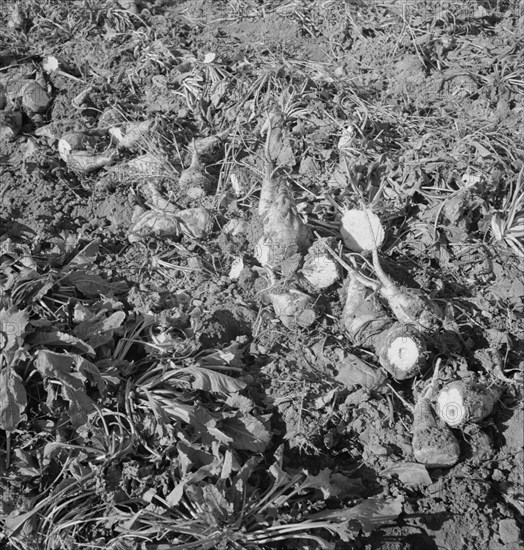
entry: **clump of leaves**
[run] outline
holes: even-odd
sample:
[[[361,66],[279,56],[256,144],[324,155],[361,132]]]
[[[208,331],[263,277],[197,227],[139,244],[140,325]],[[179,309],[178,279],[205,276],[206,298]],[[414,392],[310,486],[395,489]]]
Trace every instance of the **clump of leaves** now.
[[[380,525],[395,520],[402,511],[402,498],[375,497],[332,510],[326,508],[325,499],[339,496],[340,475],[326,469],[314,476],[305,471],[287,472],[282,468],[283,448],[276,449],[276,461],[267,468],[260,456],[252,456],[241,466],[230,450],[207,452],[188,442],[180,441],[167,469],[169,475],[151,475],[148,483],[140,484],[140,474],[129,461],[121,466],[120,461],[126,458],[129,448],[121,449],[119,453],[107,453],[107,449],[69,445],[49,445],[44,454],[44,463],[59,459],[63,462],[61,473],[46,495],[24,513],[17,511],[7,517],[4,526],[6,536],[13,548],[128,548],[137,541],[145,542],[148,548],[243,550],[268,547],[277,542],[297,540],[315,541],[321,549],[334,550],[335,544],[329,541],[334,536],[344,541],[351,541],[361,529],[367,534]],[[126,470],[135,476],[138,493],[126,490]],[[100,410],[98,414],[104,425],[108,424]]]
[[[173,423],[182,425],[186,435],[207,445],[216,444],[228,445],[234,449],[245,450],[257,453],[265,451],[271,439],[271,435],[266,425],[268,421],[259,414],[257,418],[252,412],[255,406],[248,398],[240,396],[238,392],[247,386],[244,382],[214,369],[224,368],[224,364],[217,361],[213,364],[204,358],[199,363],[186,366],[179,365],[170,360],[148,370],[136,380],[135,387],[136,400],[131,405],[141,425],[147,426],[147,430],[154,439],[165,437]]]
[[[490,224],[494,235],[497,241],[504,240],[507,245],[513,250],[518,257],[524,256],[524,188],[523,180],[524,167],[520,171],[516,184],[511,186],[508,194],[504,201],[504,207],[501,211],[494,214]]]
[[[402,510],[402,499],[371,498],[351,507],[323,511],[325,503],[312,495],[312,490],[321,489],[325,496],[334,490],[334,483],[329,481],[329,469],[326,476],[311,476],[306,472],[288,473],[282,469],[282,446],[277,450],[275,462],[267,469],[260,464],[261,458],[252,457],[233,474],[234,464],[227,452],[222,460],[215,459],[192,472],[187,471],[195,461],[195,449],[179,447],[183,479],[167,496],[158,499],[159,505],[136,516],[132,532],[126,533],[125,538],[145,538],[154,533],[161,533],[171,549],[184,550],[192,548],[234,550],[262,548],[275,542],[297,540],[312,540],[324,549],[334,549],[334,544],[329,542],[323,532],[328,532],[348,542],[361,530],[370,531],[378,525],[395,519]],[[154,548],[164,547],[160,544]]]

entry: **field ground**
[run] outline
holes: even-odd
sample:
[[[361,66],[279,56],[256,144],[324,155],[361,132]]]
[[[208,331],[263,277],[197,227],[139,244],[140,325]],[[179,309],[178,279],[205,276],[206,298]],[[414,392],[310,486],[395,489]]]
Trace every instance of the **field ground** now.
[[[436,2],[389,0],[260,1],[0,0],[0,497],[1,547],[8,549],[219,549],[522,550],[524,487],[522,382],[524,377],[524,5],[522,1]],[[339,232],[342,212],[367,205],[378,216],[386,233],[379,254],[385,271],[400,284],[419,289],[446,312],[446,321],[427,343],[427,366],[413,378],[397,381],[381,368],[374,350],[349,339],[342,322],[348,263],[375,279],[369,256],[351,253]],[[290,257],[274,273],[280,290],[299,289],[313,298],[315,321],[301,324],[278,315],[269,299],[271,276],[257,261],[257,247],[265,226],[257,208],[263,177],[267,114],[279,111],[283,119],[277,162],[310,233],[329,240],[337,258],[338,279],[325,289],[315,289],[303,275],[301,254]],[[439,363],[438,385],[454,380],[478,380],[501,391],[491,415],[452,430],[460,445],[460,460],[450,468],[427,468],[415,461],[412,444],[413,407]],[[349,359],[367,361],[382,383],[355,382],[343,369]],[[201,184],[187,187],[178,182],[196,147],[202,162]]]

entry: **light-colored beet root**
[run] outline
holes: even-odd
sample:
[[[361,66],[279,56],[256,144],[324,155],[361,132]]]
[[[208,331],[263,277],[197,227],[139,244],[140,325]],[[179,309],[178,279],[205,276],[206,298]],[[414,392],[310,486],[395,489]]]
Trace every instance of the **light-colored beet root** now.
[[[329,239],[318,239],[309,249],[307,254],[304,260],[304,264],[301,271],[303,275],[316,290],[321,290],[329,287],[339,279],[339,269],[338,265],[326,249],[324,244],[328,244]]]
[[[391,310],[400,323],[408,323],[416,325],[420,330],[431,332],[436,331],[440,325],[443,319],[443,313],[438,305],[428,298],[423,292],[403,287],[394,282],[383,270],[380,263],[376,249],[372,250],[373,258],[373,265],[378,278],[381,284],[379,288],[380,293],[386,300]]]
[[[423,338],[415,326],[410,324],[395,323],[376,338],[376,350],[379,356],[380,363],[395,379],[400,380],[411,378],[420,372],[421,368],[425,365],[425,356],[426,346]]]
[[[120,125],[114,126],[109,129],[109,133],[119,148],[128,149],[132,149],[137,145],[141,145],[145,144],[152,131],[154,130],[155,124],[155,120],[144,120],[146,121],[134,122],[125,122]]]
[[[442,422],[436,420],[434,414],[430,399],[430,392],[425,392],[417,401],[414,412],[412,448],[415,460],[429,468],[437,468],[450,467],[457,463],[460,457],[460,446],[458,441],[447,425]]]
[[[277,112],[271,112],[268,116],[263,128],[266,132],[266,139],[264,151],[264,177],[262,183],[258,211],[259,215],[262,217],[267,213],[273,202],[278,189],[283,185],[279,178],[274,176],[274,160],[277,158],[279,149],[282,147],[282,124],[283,120],[281,114]]]
[[[488,386],[478,381],[462,380],[458,380],[447,384],[442,388],[437,397],[436,409],[440,418],[449,425],[453,427],[459,427],[469,422],[479,422],[491,414],[495,405],[502,393],[501,388],[496,386]]]
[[[80,174],[85,174],[99,169],[112,163],[117,156],[117,152],[113,150],[107,150],[103,153],[98,154],[89,150],[96,145],[96,137],[82,132],[70,132],[61,137],[58,143],[58,151],[60,156],[66,163],[69,169]]]
[[[67,158],[67,165],[70,170],[79,174],[86,174],[92,172],[109,165],[113,162],[117,154],[115,151],[109,151],[103,154],[93,154],[87,151],[72,151]]]
[[[204,167],[201,163],[197,148],[193,148],[191,166],[182,172],[179,179],[179,184],[180,188],[186,191],[191,189],[190,194],[195,194],[194,189],[201,189],[205,195],[209,194],[213,188],[213,184],[211,180],[204,171]]]
[[[265,175],[262,185],[259,207],[259,213],[262,217],[263,235],[258,242],[255,251],[255,256],[261,265],[273,268],[280,267],[285,260],[296,254],[305,255],[311,243],[311,238],[309,230],[298,214],[293,196],[285,181],[273,177],[272,147],[278,149],[278,145],[281,141],[281,116],[277,113],[271,113],[267,121],[267,135],[265,147]]]
[[[260,263],[271,267],[279,267],[283,261],[298,253],[304,255],[310,246],[310,232],[297,212],[293,198],[287,188],[283,186],[278,189],[273,202],[263,218],[263,235],[256,247],[255,256]]]
[[[347,333],[352,344],[356,346],[375,347],[375,338],[389,327],[392,322],[370,289],[360,282],[354,274],[350,273],[345,286],[345,301],[342,316],[342,323]]]
[[[344,212],[341,221],[341,235],[346,245],[352,250],[358,252],[369,251],[380,247],[384,240],[385,234],[379,218],[369,209],[351,209]]]
[[[263,179],[262,184],[259,203],[258,208],[258,212],[260,216],[264,216],[268,211],[272,204],[277,190],[282,184],[282,183],[278,178],[273,176],[270,168],[266,168],[266,172]]]

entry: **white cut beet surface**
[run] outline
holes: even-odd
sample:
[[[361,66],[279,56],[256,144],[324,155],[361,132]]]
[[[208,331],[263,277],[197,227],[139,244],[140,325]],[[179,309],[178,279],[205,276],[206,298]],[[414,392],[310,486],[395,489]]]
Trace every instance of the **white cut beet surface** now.
[[[306,262],[302,269],[302,273],[311,285],[317,290],[321,290],[329,287],[337,281],[339,277],[339,273],[337,264],[332,259],[326,255]]]
[[[358,252],[375,250],[381,246],[384,240],[385,236],[384,230],[378,216],[368,209],[359,210],[357,209],[352,209],[344,212],[341,222],[341,235],[346,245],[353,251]]]
[[[436,420],[434,414],[430,399],[431,389],[429,388],[417,401],[414,412],[412,448],[415,460],[429,468],[435,468],[450,467],[458,462],[460,455],[460,446],[458,441],[452,432],[445,423]]]
[[[420,355],[419,350],[415,342],[402,336],[403,337],[398,337],[392,342],[387,350],[387,356],[389,361],[394,364],[398,364],[398,368],[402,368],[408,365],[415,364],[418,360]]]
[[[488,386],[478,382],[461,380],[449,383],[441,389],[437,397],[436,408],[439,417],[450,426],[455,427],[459,427],[469,422],[479,422],[491,414],[496,403],[502,394],[502,390],[498,387],[494,386]]]
[[[313,287],[317,290],[328,288],[338,280],[339,276],[339,269],[338,265],[329,253],[324,247],[325,239],[321,239],[316,241],[310,248],[304,260],[304,264],[301,271],[304,276]]]
[[[398,380],[402,380],[410,378],[418,374],[425,363],[425,354],[426,348],[424,340],[414,325],[408,325],[396,323],[376,338],[380,364]]]

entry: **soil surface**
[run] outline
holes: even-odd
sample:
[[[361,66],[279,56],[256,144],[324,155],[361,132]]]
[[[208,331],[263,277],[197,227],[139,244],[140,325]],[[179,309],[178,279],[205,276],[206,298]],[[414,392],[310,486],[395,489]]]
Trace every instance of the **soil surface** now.
[[[11,306],[30,312],[31,338],[48,323],[66,333],[65,311],[86,300],[103,316],[125,311],[126,320],[90,359],[99,366],[116,355],[116,341],[131,338],[128,354],[118,354],[119,385],[97,404],[119,411],[126,380],[138,380],[141,366],[158,354],[155,365],[241,350],[233,369],[222,370],[246,384],[241,394],[253,404],[250,414],[266,426],[271,438],[261,451],[235,446],[233,471],[253,454],[270,463],[282,444],[282,467],[344,476],[344,491],[320,499],[327,508],[343,508],[370,497],[402,497],[402,513],[372,529],[357,530],[349,542],[323,530],[326,548],[380,549],[521,550],[524,506],[523,404],[524,346],[523,228],[524,224],[524,5],[520,2],[439,3],[387,1],[293,2],[242,0],[50,2],[0,2],[0,272],[2,312]],[[340,381],[340,366],[350,353],[380,369],[373,350],[351,345],[341,323],[346,273],[342,266],[336,283],[317,291],[300,276],[301,258],[292,258],[276,275],[285,287],[299,288],[313,296],[317,321],[306,327],[285,327],[266,296],[270,279],[254,253],[263,228],[256,209],[264,170],[264,121],[276,106],[285,114],[284,141],[280,160],[301,217],[318,236],[332,237],[336,253],[351,261],[340,234],[340,210],[360,207],[362,198],[379,215],[387,235],[380,252],[385,271],[401,284],[420,289],[446,310],[449,322],[428,345],[428,365],[441,361],[440,383],[473,375],[500,385],[503,390],[492,415],[453,431],[460,444],[460,460],[451,468],[418,469],[411,444],[414,403],[433,371],[429,368],[412,379],[397,382],[389,375],[380,388]],[[67,413],[67,398],[53,402],[48,382],[36,384],[30,355],[47,344],[25,343],[27,358],[11,366],[6,358],[0,368],[16,370],[25,383],[29,403],[19,426],[0,431],[2,460],[0,520],[10,528],[2,540],[5,548],[84,548],[89,537],[62,524],[67,545],[40,541],[26,524],[27,539],[13,529],[13,518],[34,508],[68,461],[41,450],[51,441],[90,447]],[[147,445],[141,443],[99,478],[108,494],[111,480],[129,497],[153,488],[164,500],[173,488],[145,449],[152,447],[166,460],[182,439],[173,421],[168,435],[142,425]],[[12,259],[33,258],[39,275],[53,282],[20,301],[7,282]],[[186,191],[179,183],[180,175],[191,163],[194,141],[219,135],[217,150],[200,155],[210,189]],[[60,289],[65,270],[79,253],[100,278],[98,295]],[[89,144],[78,149],[103,165],[91,171],[80,168],[59,148],[71,131],[89,135]],[[160,531],[112,548],[178,548]],[[137,120],[153,122],[129,147],[118,143],[118,128]],[[154,316],[156,325],[135,337],[126,327],[135,314]],[[90,531],[96,549],[115,540],[115,524]],[[319,541],[294,539],[259,544],[269,548],[316,548]],[[39,82],[37,98],[15,90],[20,81]],[[168,217],[147,226],[143,214],[161,211]],[[60,353],[73,349],[63,342],[46,347]],[[234,404],[205,405],[217,415]],[[11,121],[12,113],[22,114],[19,128]],[[183,221],[174,214],[192,208]],[[64,433],[58,431],[59,418],[68,425]],[[340,145],[349,128],[350,145]],[[87,393],[96,402],[95,383]],[[12,456],[6,469],[8,439]]]

